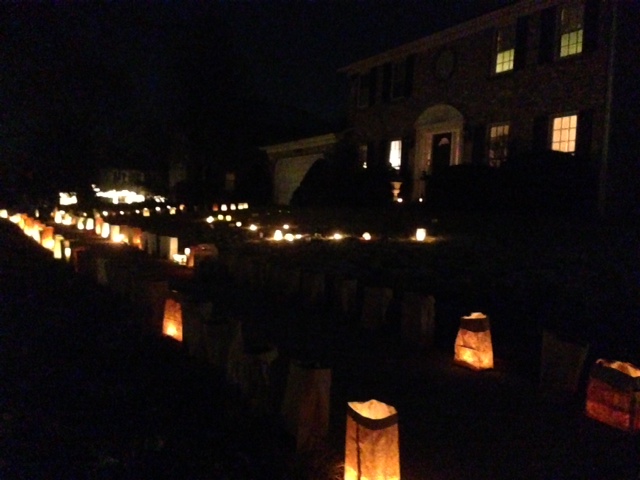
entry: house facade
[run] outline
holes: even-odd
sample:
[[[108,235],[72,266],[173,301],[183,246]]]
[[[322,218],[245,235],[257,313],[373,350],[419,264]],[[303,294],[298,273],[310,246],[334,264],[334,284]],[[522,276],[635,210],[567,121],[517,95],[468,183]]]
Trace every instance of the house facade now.
[[[348,110],[349,129],[360,154],[360,163],[365,167],[375,166],[396,169],[409,183],[406,196],[415,201],[424,194],[421,179],[454,165],[480,164],[499,169],[515,158],[551,150],[569,153],[587,164],[597,181],[598,206],[601,211],[637,209],[639,196],[640,154],[640,45],[639,41],[640,3],[629,0],[522,0],[501,9],[375,56],[361,60],[340,70],[349,77],[350,91]]]

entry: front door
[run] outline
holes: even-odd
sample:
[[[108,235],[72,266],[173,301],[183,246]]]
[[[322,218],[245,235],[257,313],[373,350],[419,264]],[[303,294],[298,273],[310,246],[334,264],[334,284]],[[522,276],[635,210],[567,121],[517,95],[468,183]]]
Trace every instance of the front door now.
[[[450,131],[445,133],[435,134],[432,138],[432,169],[433,173],[438,173],[445,169],[450,165],[451,153],[451,146],[452,134]]]

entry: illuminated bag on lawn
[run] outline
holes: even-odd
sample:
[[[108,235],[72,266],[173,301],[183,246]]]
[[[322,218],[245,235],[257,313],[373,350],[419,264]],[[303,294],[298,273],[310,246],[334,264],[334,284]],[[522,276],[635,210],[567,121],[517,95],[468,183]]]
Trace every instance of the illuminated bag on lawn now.
[[[631,432],[637,432],[640,428],[640,368],[630,363],[600,359],[595,362],[591,369],[587,391],[586,404],[586,416],[619,429]]]

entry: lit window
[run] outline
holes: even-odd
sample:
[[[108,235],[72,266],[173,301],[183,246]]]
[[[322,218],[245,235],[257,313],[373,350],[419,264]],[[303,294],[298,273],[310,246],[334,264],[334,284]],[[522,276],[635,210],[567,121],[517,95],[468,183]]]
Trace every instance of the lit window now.
[[[491,126],[489,130],[489,145],[488,158],[489,166],[494,167],[498,167],[505,162],[508,156],[509,124],[496,124],[498,125]]]
[[[495,73],[500,73],[513,70],[514,66],[515,48],[515,31],[513,27],[498,29],[496,41],[496,54]]]
[[[389,165],[395,170],[399,170],[401,165],[401,155],[402,143],[399,139],[391,142],[390,147],[389,161]]]
[[[568,115],[570,116],[555,117],[553,120],[551,149],[556,151],[567,152],[571,153],[575,151],[577,127],[577,115]]]
[[[360,145],[358,149],[358,154],[359,164],[361,168],[366,169],[368,166],[367,162],[368,158],[368,147],[365,143],[364,145]]]
[[[564,57],[581,53],[583,45],[583,16],[584,12],[582,4],[562,7],[560,14],[560,57]]]

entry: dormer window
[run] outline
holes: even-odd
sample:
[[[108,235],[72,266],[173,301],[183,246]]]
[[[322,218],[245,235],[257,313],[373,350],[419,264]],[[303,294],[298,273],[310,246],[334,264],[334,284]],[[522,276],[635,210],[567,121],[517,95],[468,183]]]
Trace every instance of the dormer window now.
[[[496,34],[496,46],[495,69],[495,73],[501,73],[513,70],[514,66],[515,50],[515,26],[510,26],[508,27],[500,28]]]
[[[560,45],[559,56],[564,57],[579,54],[583,51],[584,14],[584,7],[580,4],[561,7],[560,12]]]

